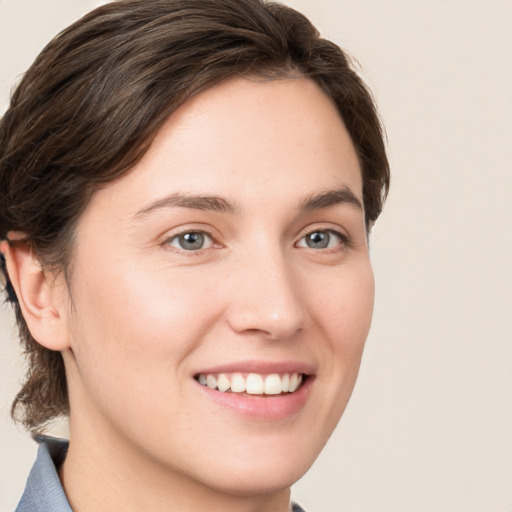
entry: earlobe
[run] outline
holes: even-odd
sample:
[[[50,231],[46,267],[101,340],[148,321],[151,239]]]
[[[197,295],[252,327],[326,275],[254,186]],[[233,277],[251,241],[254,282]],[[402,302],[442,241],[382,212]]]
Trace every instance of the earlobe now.
[[[66,318],[65,303],[60,289],[53,276],[45,272],[30,245],[21,241],[17,241],[20,237],[10,237],[11,242],[2,244],[2,251],[5,257],[8,275],[17,297],[24,318],[32,336],[37,342],[51,350],[61,351],[69,348],[66,324]]]

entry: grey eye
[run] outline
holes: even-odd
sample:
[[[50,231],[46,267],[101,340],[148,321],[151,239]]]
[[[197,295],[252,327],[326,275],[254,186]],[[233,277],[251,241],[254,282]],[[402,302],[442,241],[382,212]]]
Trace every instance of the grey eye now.
[[[340,244],[342,240],[341,236],[335,232],[331,230],[319,230],[308,234],[299,241],[298,246],[302,247],[306,247],[314,249],[324,249],[333,247]]]
[[[169,245],[187,251],[194,251],[203,249],[208,248],[212,246],[213,242],[210,236],[205,233],[201,232],[187,232],[175,236],[170,240]]]

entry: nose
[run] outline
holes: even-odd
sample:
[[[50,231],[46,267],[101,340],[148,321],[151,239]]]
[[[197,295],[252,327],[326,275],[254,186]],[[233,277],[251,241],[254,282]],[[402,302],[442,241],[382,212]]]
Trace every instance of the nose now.
[[[256,256],[245,262],[235,271],[231,273],[232,279],[230,294],[232,299],[227,312],[228,323],[235,332],[258,334],[273,340],[283,340],[289,338],[298,331],[304,328],[306,320],[306,311],[300,288],[300,283],[291,266],[281,254],[272,256],[267,254],[262,258]]]

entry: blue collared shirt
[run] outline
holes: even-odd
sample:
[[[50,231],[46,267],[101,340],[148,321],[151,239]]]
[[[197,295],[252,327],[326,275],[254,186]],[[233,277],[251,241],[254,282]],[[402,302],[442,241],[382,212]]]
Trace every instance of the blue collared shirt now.
[[[58,476],[57,469],[63,461],[67,453],[68,442],[63,440],[47,437],[43,439],[38,439],[39,446],[36,460],[30,472],[24,492],[15,512],[72,512],[72,511],[61,484]]]
[[[53,438],[46,437],[42,438],[38,438],[39,446],[36,460],[30,472],[24,492],[15,512],[73,512],[64,492],[57,472],[66,455],[68,447],[68,442],[64,440]],[[303,509],[296,504],[292,504],[291,508],[291,512],[304,512]]]

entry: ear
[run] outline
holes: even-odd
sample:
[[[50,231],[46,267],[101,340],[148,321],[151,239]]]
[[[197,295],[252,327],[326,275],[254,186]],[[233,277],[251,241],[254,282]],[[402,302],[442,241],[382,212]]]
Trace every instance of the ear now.
[[[9,233],[9,242],[3,242],[1,249],[5,257],[8,275],[16,294],[22,313],[32,337],[43,346],[51,350],[60,351],[70,348],[67,333],[67,323],[66,296],[67,288],[63,280],[45,272],[29,244],[21,241],[23,236],[18,233]]]

